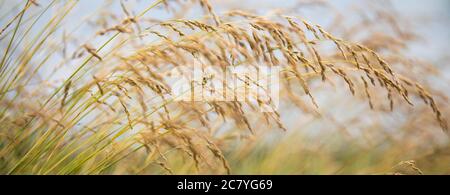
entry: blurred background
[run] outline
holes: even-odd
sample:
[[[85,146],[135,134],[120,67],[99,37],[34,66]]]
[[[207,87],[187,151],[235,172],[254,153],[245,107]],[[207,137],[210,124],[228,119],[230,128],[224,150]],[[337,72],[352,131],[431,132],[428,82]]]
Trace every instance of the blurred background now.
[[[251,123],[255,124],[256,134],[251,135],[233,127],[229,124],[223,124],[228,129],[230,139],[219,139],[217,144],[222,150],[232,169],[234,174],[397,174],[450,174],[450,145],[449,134],[442,130],[429,107],[423,104],[419,98],[413,98],[413,107],[395,97],[394,111],[389,110],[389,102],[377,100],[385,98],[385,92],[374,91],[374,109],[371,110],[363,94],[351,95],[348,90],[343,90],[337,85],[345,85],[343,81],[335,80],[333,84],[323,84],[319,81],[313,80],[310,85],[319,107],[315,109],[306,96],[300,109],[288,101],[282,102],[280,109],[281,120],[288,131],[283,131],[277,127],[263,125],[260,118],[251,118]],[[217,14],[232,10],[241,10],[269,17],[281,15],[294,16],[319,25],[337,37],[362,44],[375,50],[388,60],[395,71],[420,83],[435,97],[445,119],[450,120],[450,107],[449,103],[450,91],[450,1],[446,0],[329,0],[210,0]],[[101,20],[106,18],[114,20],[113,15],[125,17],[118,0],[95,1],[81,0],[67,18],[63,30],[57,32],[55,37],[62,37],[69,32],[73,38],[66,48],[68,53],[76,52],[81,44],[88,42],[96,48],[109,37],[97,37],[92,30],[101,26]],[[171,18],[199,18],[204,14],[199,7],[173,6],[175,11],[159,6],[148,15],[148,21],[141,24],[144,29],[152,26],[154,22]],[[51,65],[40,70],[41,77],[48,78],[48,84],[54,86],[76,69],[77,60],[55,70]],[[135,173],[129,164],[140,164],[143,150],[119,162],[116,166],[114,173],[120,174]],[[192,167],[186,167],[183,160],[175,153],[167,156],[172,171],[179,174],[192,173]],[[3,17],[9,16],[7,10],[20,10],[21,3],[10,0],[3,0],[0,5],[0,12]],[[132,15],[136,15],[149,1],[130,1],[125,1]],[[166,174],[165,169],[156,165],[140,170],[137,174]],[[42,17],[50,19],[53,13],[58,12],[58,7],[53,7]],[[51,55],[50,62],[58,62],[65,57],[59,54]],[[204,173],[223,173],[223,170],[211,170]],[[46,5],[51,1],[37,1],[41,5]],[[35,28],[46,24],[44,18]],[[184,9],[183,14],[177,15],[177,10]],[[2,39],[1,49],[5,49],[6,45]],[[127,46],[122,51],[127,53]]]

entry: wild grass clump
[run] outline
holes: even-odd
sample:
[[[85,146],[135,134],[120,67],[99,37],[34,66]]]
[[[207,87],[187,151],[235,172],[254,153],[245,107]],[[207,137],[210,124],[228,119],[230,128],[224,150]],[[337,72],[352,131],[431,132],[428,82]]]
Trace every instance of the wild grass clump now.
[[[2,18],[0,39],[2,50],[0,73],[0,122],[2,131],[0,141],[0,172],[4,174],[46,174],[181,173],[234,173],[223,152],[233,140],[248,139],[266,129],[276,129],[289,130],[282,120],[283,115],[290,115],[281,109],[274,112],[258,112],[258,105],[240,101],[181,102],[173,101],[171,88],[167,81],[168,70],[190,67],[195,62],[225,70],[231,66],[243,65],[257,68],[279,66],[282,71],[280,75],[282,103],[296,106],[310,113],[320,114],[321,105],[314,93],[318,85],[335,85],[337,91],[348,90],[348,99],[364,98],[371,110],[378,112],[381,104],[387,104],[390,111],[394,110],[398,104],[415,105],[419,97],[434,114],[435,119],[442,129],[447,132],[447,123],[438,103],[422,84],[395,71],[395,67],[375,48],[337,37],[323,27],[294,16],[279,14],[263,16],[239,10],[216,12],[209,0],[177,1],[156,0],[136,14],[129,9],[126,1],[119,2],[121,13],[112,12],[86,17],[79,25],[66,30],[64,24],[73,22],[68,18],[79,1],[57,2],[28,1],[18,4],[18,9],[13,9]],[[196,19],[186,19],[182,17],[186,7],[199,7],[205,15]],[[173,18],[156,20],[151,14],[158,8],[165,8]],[[95,24],[82,32],[85,36],[75,37],[77,30],[86,24]],[[206,87],[209,78],[204,78],[204,82],[192,84]],[[57,8],[47,19],[48,9]],[[174,165],[182,163],[182,168],[173,169]],[[257,103],[274,105],[270,101]],[[187,77],[190,72],[179,72]],[[309,98],[309,103],[304,102],[305,97]]]

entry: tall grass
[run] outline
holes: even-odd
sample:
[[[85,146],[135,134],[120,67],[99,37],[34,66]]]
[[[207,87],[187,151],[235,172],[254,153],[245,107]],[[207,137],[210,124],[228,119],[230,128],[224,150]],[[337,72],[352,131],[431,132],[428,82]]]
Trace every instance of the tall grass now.
[[[233,167],[240,167],[236,163],[257,150],[247,144],[242,147],[233,145],[240,140],[250,144],[269,129],[291,130],[282,119],[292,111],[282,108],[274,112],[259,112],[256,104],[241,101],[179,102],[170,98],[172,91],[167,82],[167,70],[189,67],[195,62],[224,69],[229,66],[280,67],[282,105],[297,108],[319,120],[324,120],[321,102],[314,93],[318,88],[333,85],[338,92],[346,91],[346,100],[364,100],[373,112],[384,114],[383,109],[393,110],[408,105],[413,105],[434,118],[433,124],[437,124],[447,133],[447,124],[438,102],[424,85],[408,77],[408,72],[396,72],[402,58],[388,59],[384,57],[395,52],[378,48],[370,43],[364,44],[337,37],[323,27],[294,16],[278,14],[264,16],[238,10],[217,12],[208,0],[182,1],[170,1],[156,0],[135,13],[125,1],[115,1],[83,19],[76,15],[77,1],[31,1],[19,2],[1,18],[0,111],[1,136],[0,141],[0,169],[2,174],[121,174],[234,173]],[[205,16],[192,19],[183,19],[189,7],[201,8]],[[163,12],[162,8],[168,11],[169,19],[162,19],[151,15]],[[272,155],[290,155],[287,145]],[[269,156],[265,159],[284,159],[289,157]],[[270,163],[260,172],[270,172]],[[204,77],[204,83],[193,83],[205,86],[209,80]],[[382,43],[383,37],[372,37]],[[424,106],[417,106],[420,99]],[[341,129],[341,125],[335,125],[335,129]],[[16,2],[4,1],[8,5]],[[182,76],[191,72],[181,72]]]

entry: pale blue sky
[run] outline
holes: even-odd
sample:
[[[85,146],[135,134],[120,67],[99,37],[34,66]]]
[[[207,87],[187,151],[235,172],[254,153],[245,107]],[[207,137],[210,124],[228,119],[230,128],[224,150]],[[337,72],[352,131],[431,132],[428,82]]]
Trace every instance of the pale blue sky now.
[[[415,47],[411,47],[413,52],[436,63],[440,62],[444,58],[448,58],[448,53],[450,37],[450,1],[446,0],[392,0],[395,9],[405,18],[411,21],[412,29],[408,29],[416,32],[423,36],[424,40]],[[212,3],[217,5],[220,4],[217,8],[230,9],[249,9],[265,14],[270,10],[289,7],[300,2],[309,2],[310,0],[235,0],[211,0]],[[369,0],[332,0],[328,2],[342,12],[356,19],[361,16],[357,15],[356,8],[362,11],[370,9],[369,4],[382,8],[386,1],[382,0],[371,1]],[[312,7],[300,12],[294,13],[304,17],[313,22],[320,24],[329,22],[333,16],[328,9],[323,9]],[[79,7],[81,15],[94,11],[97,7],[102,5],[102,1],[81,0]],[[164,17],[164,10],[152,10],[151,15]],[[138,5],[148,4],[149,1],[138,1],[135,12],[146,7]],[[118,13],[123,14],[119,7],[120,6],[116,6]],[[133,1],[127,1],[130,5],[135,4]]]
[[[445,57],[448,58],[447,53],[450,37],[450,1],[446,0],[391,0],[396,10],[400,12],[402,16],[412,21],[412,30],[421,34],[426,39],[418,45],[421,46],[413,49],[413,51],[421,56],[437,61]],[[301,2],[310,2],[314,0],[211,0],[212,3],[221,6],[217,6],[219,13],[223,9],[248,9],[265,14],[270,10],[291,7]],[[356,9],[363,10],[370,9],[369,5],[372,4],[378,7],[384,7],[386,0],[380,0],[372,1],[368,0],[332,0],[327,1],[343,13],[356,19],[361,16],[357,15]],[[299,15],[315,23],[324,25],[331,20],[333,16],[330,12],[330,9],[322,9],[315,7],[309,7],[293,14]],[[89,14],[94,13],[106,1],[96,0],[81,0],[72,14],[73,17],[80,18],[85,17]],[[136,13],[154,0],[136,1],[129,0],[125,2],[131,6],[136,5],[134,9]],[[17,0],[2,0],[0,4],[0,11],[8,10],[12,6],[17,4]],[[166,15],[164,10],[153,10],[149,15],[163,17]],[[113,7],[118,14],[123,15],[123,13],[120,9],[119,3],[114,3],[117,5]],[[51,1],[49,0],[39,0],[40,4],[44,5]],[[4,22],[6,20],[1,20],[0,24]]]

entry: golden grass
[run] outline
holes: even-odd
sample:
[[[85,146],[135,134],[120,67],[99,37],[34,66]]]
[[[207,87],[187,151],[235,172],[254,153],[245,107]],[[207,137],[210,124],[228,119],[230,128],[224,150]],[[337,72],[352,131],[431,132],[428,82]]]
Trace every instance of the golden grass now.
[[[255,67],[268,66],[278,66],[282,69],[280,94],[284,105],[294,105],[306,115],[321,115],[323,108],[315,93],[319,86],[334,85],[337,92],[349,88],[348,99],[365,99],[373,113],[383,113],[384,103],[388,104],[391,111],[402,105],[415,105],[419,97],[433,114],[436,123],[428,122],[429,127],[437,124],[447,133],[448,129],[442,109],[437,101],[424,85],[408,77],[408,72],[397,73],[399,57],[394,59],[385,58],[380,49],[336,37],[324,28],[297,17],[281,15],[261,16],[245,11],[235,10],[218,14],[208,0],[177,2],[159,0],[151,3],[138,14],[134,16],[125,2],[120,2],[122,14],[98,15],[99,19],[88,37],[74,37],[70,31],[66,34],[62,24],[73,22],[64,20],[77,5],[77,1],[42,3],[38,1],[27,1],[19,11],[12,9],[8,17],[3,18],[0,36],[2,49],[0,72],[0,125],[2,130],[0,138],[0,172],[4,174],[81,174],[226,173],[231,174],[239,159],[247,159],[239,154],[250,149],[240,148],[236,150],[227,149],[237,142],[255,139],[269,129],[290,130],[282,120],[290,111],[281,110],[271,113],[262,113],[249,102],[177,102],[170,99],[171,89],[166,80],[167,69],[179,69],[195,61],[223,69],[230,66],[242,65]],[[181,16],[185,10],[177,10],[177,6],[201,6],[206,16],[198,19],[184,19],[176,17],[162,21],[152,19],[152,10],[161,7],[172,11],[174,16]],[[40,18],[41,14],[47,14],[48,8],[58,8],[49,18]],[[59,63],[51,57],[58,53],[64,54]],[[413,163],[407,162],[417,173],[424,173]],[[305,96],[309,98],[312,103],[304,103]],[[58,38],[60,31],[64,31],[63,39]],[[60,75],[65,75],[61,80],[53,80]],[[46,25],[35,25],[44,21]],[[185,76],[191,73],[181,72]],[[233,159],[231,164],[227,157]],[[81,24],[89,23],[83,20]]]

